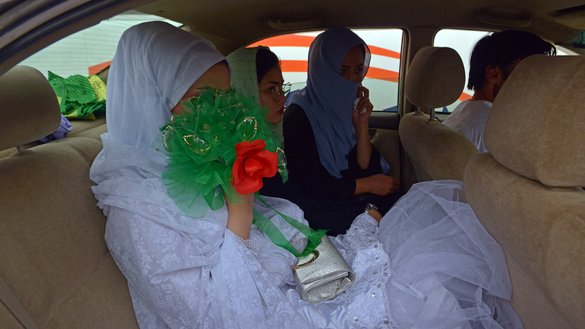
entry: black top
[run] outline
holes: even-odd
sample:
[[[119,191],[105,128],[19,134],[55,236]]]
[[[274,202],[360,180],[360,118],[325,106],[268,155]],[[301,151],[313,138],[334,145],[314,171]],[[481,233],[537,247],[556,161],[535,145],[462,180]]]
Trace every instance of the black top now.
[[[372,148],[369,168],[362,170],[357,161],[357,150],[355,146],[347,156],[348,160],[348,168],[341,173],[343,178],[333,177],[321,163],[316,143],[311,125],[303,109],[296,104],[292,104],[285,112],[283,128],[284,136],[284,146],[289,174],[291,181],[298,181],[303,193],[322,195],[330,195],[342,199],[352,198],[355,190],[355,179],[369,176],[374,174],[381,173],[380,158],[378,151]]]
[[[380,209],[382,213],[386,212],[398,197],[397,192],[385,197],[369,194],[354,195],[355,187],[355,179],[382,173],[379,152],[372,146],[370,165],[368,169],[361,169],[357,161],[357,151],[355,146],[347,156],[348,160],[348,169],[341,172],[342,177],[338,178],[330,175],[326,168],[321,164],[311,125],[303,109],[295,104],[291,104],[287,109],[284,116],[283,130],[284,136],[284,146],[289,174],[289,181],[282,185],[279,176],[265,181],[265,187],[261,190],[261,194],[286,198],[298,204],[305,213],[306,218],[313,228],[325,228],[333,235],[345,233],[357,215],[364,211],[365,205],[370,202],[376,204]]]

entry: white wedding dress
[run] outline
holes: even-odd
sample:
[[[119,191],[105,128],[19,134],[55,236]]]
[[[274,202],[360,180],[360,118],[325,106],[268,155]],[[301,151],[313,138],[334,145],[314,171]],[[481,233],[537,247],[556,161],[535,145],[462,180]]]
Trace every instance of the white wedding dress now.
[[[521,328],[522,324],[510,306],[511,287],[501,249],[481,225],[468,205],[460,201],[461,183],[452,181],[420,183],[414,186],[385,216],[379,226],[369,215],[363,214],[357,217],[347,234],[331,238],[355,273],[356,281],[348,291],[329,301],[313,304],[301,300],[295,288],[291,267],[295,262],[295,257],[274,244],[253,227],[250,240],[244,241],[226,229],[227,213],[225,208],[208,212],[204,218],[196,219],[184,216],[167,195],[159,173],[164,169],[164,157],[147,165],[142,161],[139,170],[129,167],[111,175],[107,174],[98,177],[100,184],[94,187],[94,192],[107,217],[106,241],[117,264],[127,279],[139,325],[142,329],[167,328],[295,328]],[[304,213],[295,205],[283,199],[264,198],[276,209],[294,218],[301,219]],[[284,229],[284,234],[293,241],[298,239],[295,231],[288,231],[280,218],[273,210],[257,205],[257,209]],[[123,146],[117,156],[132,164],[132,152],[124,152]]]

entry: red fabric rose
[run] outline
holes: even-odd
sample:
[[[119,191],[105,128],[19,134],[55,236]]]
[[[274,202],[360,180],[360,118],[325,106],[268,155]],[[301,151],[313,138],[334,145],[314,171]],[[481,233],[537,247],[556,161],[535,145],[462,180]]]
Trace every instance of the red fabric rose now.
[[[251,142],[241,142],[236,145],[236,159],[232,168],[232,184],[237,192],[241,194],[247,194],[256,192],[262,188],[263,184],[262,178],[267,177],[273,177],[277,171],[277,153],[265,150],[266,144],[264,140],[256,140]]]

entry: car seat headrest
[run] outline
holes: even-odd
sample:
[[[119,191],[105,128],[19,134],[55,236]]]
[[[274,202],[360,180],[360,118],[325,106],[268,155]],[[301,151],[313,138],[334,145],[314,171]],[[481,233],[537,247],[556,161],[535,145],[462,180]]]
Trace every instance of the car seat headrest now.
[[[440,108],[451,104],[457,100],[462,93],[465,82],[465,73],[463,63],[460,57],[456,51],[450,48],[444,47],[424,47],[419,50],[414,57],[406,75],[405,88],[406,96],[409,101],[416,106],[422,109],[429,109]]]
[[[557,56],[535,55],[525,59],[516,67],[499,92],[494,102],[484,133],[484,141],[493,158],[505,167],[518,174],[538,181],[547,186],[562,187],[585,187],[585,103],[583,99],[585,92],[585,56]]]
[[[57,98],[51,86],[45,77],[36,69],[26,66],[18,66],[13,68],[0,77],[0,151],[35,141],[55,131],[60,123],[60,110]]]

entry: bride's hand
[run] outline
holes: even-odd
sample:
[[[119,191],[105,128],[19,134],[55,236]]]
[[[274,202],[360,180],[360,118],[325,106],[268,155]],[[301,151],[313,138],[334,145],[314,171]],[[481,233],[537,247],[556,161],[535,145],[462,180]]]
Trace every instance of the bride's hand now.
[[[232,190],[233,199],[230,202],[226,196],[226,201],[228,212],[228,219],[227,228],[242,239],[248,240],[253,218],[253,211],[254,193],[242,195]]]

